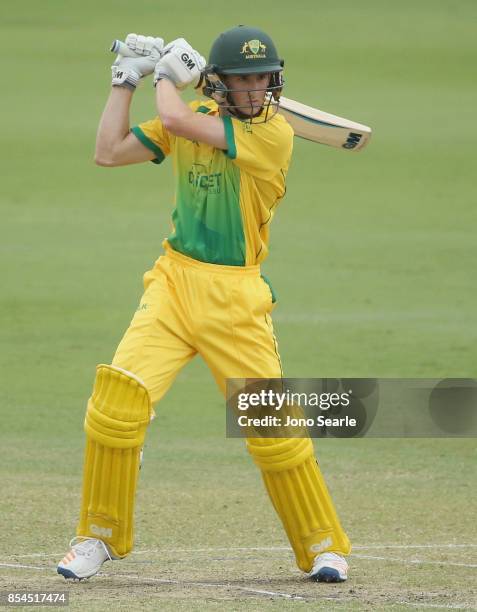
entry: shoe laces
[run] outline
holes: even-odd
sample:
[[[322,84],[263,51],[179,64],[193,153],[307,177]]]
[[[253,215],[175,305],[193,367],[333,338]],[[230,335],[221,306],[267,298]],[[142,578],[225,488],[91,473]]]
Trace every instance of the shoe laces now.
[[[105,543],[101,540],[82,536],[75,536],[70,542],[70,547],[73,548],[76,554],[90,558],[96,551],[98,542],[101,544],[105,551],[109,560],[112,560],[109,550]]]

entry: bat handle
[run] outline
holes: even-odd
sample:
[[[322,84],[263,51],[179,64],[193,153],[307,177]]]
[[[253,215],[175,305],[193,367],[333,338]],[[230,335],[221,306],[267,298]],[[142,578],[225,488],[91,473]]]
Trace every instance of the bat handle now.
[[[114,40],[111,46],[110,51],[121,55],[124,57],[141,57],[132,50],[123,42],[119,40]]]

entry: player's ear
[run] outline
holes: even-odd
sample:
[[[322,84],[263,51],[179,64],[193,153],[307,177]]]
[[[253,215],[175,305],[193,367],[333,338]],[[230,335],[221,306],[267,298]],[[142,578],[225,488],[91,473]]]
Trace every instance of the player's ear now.
[[[275,100],[278,101],[280,97],[283,88],[284,82],[281,70],[280,72],[273,72],[270,76],[269,88],[271,88],[272,95]]]
[[[202,72],[204,79],[202,90],[202,94],[213,99],[219,104],[226,102],[226,92],[227,88],[226,84],[222,81],[223,75],[220,75],[214,72],[214,66],[207,65]]]

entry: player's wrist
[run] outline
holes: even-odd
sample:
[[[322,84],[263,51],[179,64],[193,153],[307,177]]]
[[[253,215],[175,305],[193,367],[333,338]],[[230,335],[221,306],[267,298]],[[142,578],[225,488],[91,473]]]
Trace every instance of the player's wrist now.
[[[154,83],[154,87],[156,87],[159,82],[163,80],[166,80],[170,82],[176,87],[176,84],[173,78],[168,74],[164,72],[159,72],[155,74],[153,85]]]
[[[131,88],[135,89],[137,87],[142,76],[139,72],[128,66],[114,65],[113,63],[112,70],[112,85],[122,86]]]
[[[136,90],[136,85],[133,84],[127,81],[123,82],[125,83],[117,84],[113,83],[112,86],[114,88],[123,89],[127,90],[131,92],[135,92]]]

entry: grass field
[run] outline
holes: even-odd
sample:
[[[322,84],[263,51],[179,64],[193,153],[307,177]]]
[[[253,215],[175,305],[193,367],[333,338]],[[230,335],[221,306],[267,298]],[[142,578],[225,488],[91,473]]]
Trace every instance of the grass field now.
[[[477,7],[473,0],[404,0],[398,3],[310,1],[213,5],[114,1],[69,3],[56,0],[28,1],[0,6],[0,33],[4,44],[1,209],[2,227],[1,292],[1,495],[0,590],[69,590],[71,609],[98,610],[110,605],[129,610],[267,610],[301,608],[339,610],[477,609],[477,527],[476,522],[477,446],[474,439],[320,440],[316,451],[345,526],[354,543],[349,582],[337,586],[309,584],[298,571],[258,476],[240,441],[224,439],[225,407],[210,374],[198,359],[185,369],[157,410],[158,417],[150,431],[138,497],[136,553],[87,583],[65,584],[54,572],[73,532],[78,513],[83,441],[82,422],[96,363],[109,362],[141,294],[141,276],[159,254],[162,238],[168,233],[173,194],[170,164],[104,170],[92,164],[96,125],[109,90],[109,41],[132,31],[160,34],[168,40],[183,35],[206,54],[215,34],[237,23],[250,22],[269,30],[286,60],[286,95],[374,127],[370,148],[355,155],[297,140],[285,198],[273,223],[271,255],[264,268],[280,298],[273,315],[286,374],[291,377],[475,377],[477,336],[475,162],[476,123],[475,38]],[[155,115],[151,83],[136,93],[132,122]]]

